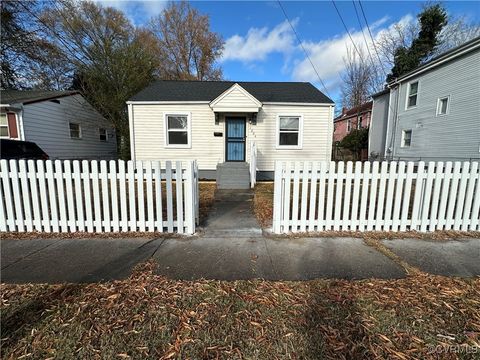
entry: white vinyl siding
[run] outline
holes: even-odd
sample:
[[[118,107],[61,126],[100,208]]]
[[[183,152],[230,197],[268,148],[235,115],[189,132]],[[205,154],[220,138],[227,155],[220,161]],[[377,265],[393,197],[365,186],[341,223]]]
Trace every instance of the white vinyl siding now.
[[[248,121],[250,114],[237,113],[233,114],[224,113],[220,114],[218,124],[215,123],[215,116],[208,104],[156,104],[140,105],[132,104],[135,156],[136,160],[182,160],[197,159],[200,170],[215,170],[218,163],[225,162],[225,115],[240,116],[247,116],[246,155],[246,162],[250,160],[250,142],[255,141],[258,149],[257,166],[260,171],[273,171],[275,160],[296,160],[300,158],[330,161],[331,153],[333,126],[333,107],[328,105],[323,106],[283,105],[270,105],[264,104],[257,116],[257,121],[255,126]],[[182,149],[165,147],[165,128],[162,114],[173,114],[187,112],[191,114],[191,147]],[[302,149],[277,149],[276,144],[277,117],[284,114],[302,114],[303,122],[303,134]],[[214,136],[214,132],[221,132],[224,136]]]
[[[215,111],[222,111],[223,108],[226,111],[232,111],[232,109],[236,109],[233,111],[238,111],[238,109],[249,108],[253,109],[258,108],[260,104],[247,92],[242,88],[234,86],[230,91],[221,98],[214,105]]]
[[[23,116],[23,127],[26,141],[31,141],[36,143],[53,159],[117,159],[116,140],[111,123],[103,117],[80,95],[74,95],[58,98],[60,102],[44,101],[24,105]],[[70,138],[70,123],[80,123],[82,141]],[[104,142],[99,140],[99,127],[105,128],[112,136],[110,141]]]

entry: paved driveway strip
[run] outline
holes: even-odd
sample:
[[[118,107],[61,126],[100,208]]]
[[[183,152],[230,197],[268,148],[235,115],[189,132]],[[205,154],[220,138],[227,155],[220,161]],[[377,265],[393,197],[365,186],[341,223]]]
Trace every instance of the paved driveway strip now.
[[[467,277],[480,276],[480,239],[471,238],[469,239],[451,240],[445,241],[435,240],[405,239],[383,240],[383,244],[408,263],[428,273],[441,275]]]

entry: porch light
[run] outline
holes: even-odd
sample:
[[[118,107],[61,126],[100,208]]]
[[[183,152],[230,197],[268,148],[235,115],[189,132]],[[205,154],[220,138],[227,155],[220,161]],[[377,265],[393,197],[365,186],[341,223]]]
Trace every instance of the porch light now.
[[[219,119],[220,117],[218,112],[213,113],[215,114],[215,125],[219,125]]]

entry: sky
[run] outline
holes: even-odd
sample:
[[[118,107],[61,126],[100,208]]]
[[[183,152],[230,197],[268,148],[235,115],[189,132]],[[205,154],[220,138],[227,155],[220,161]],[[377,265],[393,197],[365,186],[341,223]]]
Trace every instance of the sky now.
[[[312,83],[338,103],[340,102],[340,75],[345,67],[343,60],[347,50],[347,45],[351,47],[351,41],[331,1],[282,1],[282,5],[290,21],[288,22],[277,1],[194,1],[190,3],[202,13],[209,15],[211,30],[220,34],[226,43],[220,62],[225,79],[237,81],[308,81]],[[367,21],[374,38],[398,22],[412,22],[421,10],[424,2],[410,1],[362,1]],[[112,6],[122,10],[137,25],[143,25],[153,16],[158,15],[168,3],[160,1],[140,1],[100,0],[105,5]],[[357,2],[357,7],[362,25],[360,26],[352,1],[335,1],[338,9],[353,39],[358,44],[365,44],[364,35],[368,42],[370,38]],[[465,16],[468,21],[480,23],[480,1],[443,1],[448,13],[454,16]],[[299,37],[292,31],[292,25]],[[313,67],[308,58],[313,62]]]

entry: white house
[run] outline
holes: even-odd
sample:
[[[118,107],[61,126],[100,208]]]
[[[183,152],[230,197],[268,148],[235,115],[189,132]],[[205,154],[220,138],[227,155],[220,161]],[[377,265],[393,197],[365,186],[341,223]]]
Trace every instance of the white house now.
[[[256,160],[258,178],[272,178],[275,160],[295,160],[302,159],[331,160],[334,102],[309,83],[285,82],[182,81],[157,81],[134,96],[127,102],[129,111],[131,144],[131,158],[137,160],[165,159],[170,160],[180,160],[197,159],[201,178],[217,178],[217,185],[225,188],[246,187],[248,183],[248,163],[254,161],[252,151],[255,145],[257,150]]]
[[[373,106],[369,137],[369,158],[377,159],[420,161],[458,161],[480,160],[480,38],[476,38],[433,59],[409,73],[403,75],[389,84],[386,90],[373,95]]]
[[[1,122],[0,127],[0,137],[34,142],[48,154],[51,159],[117,159],[116,137],[115,132],[110,123],[84,99],[78,91],[31,91],[1,90],[0,95]]]

